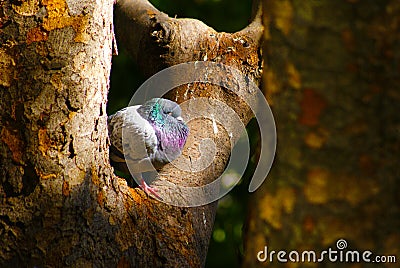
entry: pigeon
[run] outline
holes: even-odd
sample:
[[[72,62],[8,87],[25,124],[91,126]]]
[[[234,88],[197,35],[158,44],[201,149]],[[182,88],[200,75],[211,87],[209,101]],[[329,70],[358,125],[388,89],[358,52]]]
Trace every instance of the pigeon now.
[[[120,110],[112,115],[108,116],[108,128],[110,140],[110,161],[112,166],[117,170],[131,175],[139,180],[139,185],[148,195],[152,194],[162,200],[156,192],[156,189],[147,185],[142,176],[142,172],[153,171],[159,169],[179,156],[186,142],[190,130],[181,117],[181,108],[177,103],[163,98],[153,98],[142,105],[130,106]]]

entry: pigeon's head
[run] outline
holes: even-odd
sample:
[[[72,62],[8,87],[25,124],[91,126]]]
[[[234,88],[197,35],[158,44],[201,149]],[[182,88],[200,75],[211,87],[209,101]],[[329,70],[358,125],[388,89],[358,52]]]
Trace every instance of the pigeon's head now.
[[[172,101],[165,99],[159,99],[158,102],[163,113],[167,115],[169,115],[180,121],[184,121],[183,120],[181,116],[181,110],[180,106],[176,103]]]
[[[180,106],[176,103],[167,99],[159,98],[153,98],[142,105],[138,110],[138,111],[144,118],[153,123],[157,125],[164,125],[165,121],[174,120],[174,119],[180,122],[184,122],[181,116],[181,110]]]

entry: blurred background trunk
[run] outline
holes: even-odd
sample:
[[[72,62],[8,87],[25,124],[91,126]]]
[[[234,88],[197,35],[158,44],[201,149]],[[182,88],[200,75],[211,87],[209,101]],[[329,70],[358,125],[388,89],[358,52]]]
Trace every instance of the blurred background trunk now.
[[[243,267],[249,267],[269,265],[280,266],[275,255],[273,264],[259,262],[256,254],[267,246],[269,250],[313,250],[320,252],[330,247],[337,251],[336,240],[345,239],[350,250],[369,250],[378,255],[400,255],[400,196],[398,192],[400,187],[400,117],[398,104],[400,100],[400,2],[396,0],[386,1],[338,1],[334,0],[314,1],[264,0],[264,24],[266,28],[263,50],[265,62],[264,78],[264,90],[273,110],[277,126],[278,141],[276,159],[267,181],[250,201],[249,208],[250,212],[245,233],[245,258]],[[338,267],[339,263],[327,263],[326,267]],[[291,267],[306,266],[292,263]]]

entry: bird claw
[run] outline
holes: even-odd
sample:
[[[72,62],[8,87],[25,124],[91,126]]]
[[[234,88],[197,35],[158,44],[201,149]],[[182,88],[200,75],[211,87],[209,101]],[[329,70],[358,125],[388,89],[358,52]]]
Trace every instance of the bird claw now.
[[[148,185],[147,184],[142,178],[140,185],[139,186],[146,194],[151,195],[152,195],[158,199],[162,201],[164,200],[157,194],[157,192],[158,190],[155,188]]]

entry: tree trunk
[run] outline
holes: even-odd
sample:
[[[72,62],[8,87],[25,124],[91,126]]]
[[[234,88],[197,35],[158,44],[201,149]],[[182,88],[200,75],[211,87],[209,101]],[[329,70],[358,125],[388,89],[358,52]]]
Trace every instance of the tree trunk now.
[[[0,51],[0,154],[1,171],[0,190],[0,266],[81,267],[93,266],[150,267],[158,266],[175,267],[196,267],[204,265],[216,207],[216,203],[194,208],[182,208],[165,204],[147,196],[141,190],[129,188],[125,180],[115,176],[109,164],[106,116],[105,111],[112,51],[112,1],[4,1],[0,9],[1,46]],[[116,5],[117,27],[117,39],[123,39],[126,30],[131,40],[125,40],[125,44],[131,45],[131,54],[148,75],[165,67],[191,60],[211,60],[236,67],[255,81],[259,81],[261,64],[259,45],[262,29],[259,19],[242,31],[234,34],[218,33],[196,20],[179,20],[170,18],[156,10],[146,1],[121,1]],[[226,135],[219,134],[212,137],[218,145],[219,151],[208,171],[192,175],[168,165],[160,172],[179,181],[195,185],[210,181],[221,174],[229,157],[230,146],[226,146]],[[168,95],[179,101],[203,95],[230,103],[245,125],[253,115],[248,106],[236,95],[217,86],[194,85],[189,94],[184,95],[182,87]],[[195,155],[198,141],[194,137],[207,137],[211,124],[206,120],[198,120],[190,124],[192,138],[188,142],[184,154]]]
[[[328,249],[338,250],[336,243],[340,238],[346,240],[348,249],[361,251],[370,250],[374,255],[400,255],[400,240],[399,179],[398,164],[400,160],[399,126],[400,120],[398,109],[400,81],[398,64],[400,59],[398,51],[400,27],[399,21],[400,4],[397,0],[385,1],[281,1],[264,1],[265,44],[263,48],[265,55],[264,88],[272,107],[276,121],[278,137],[276,160],[268,180],[252,199],[246,232],[244,268],[267,265],[280,266],[275,255],[271,264],[269,259],[264,263],[257,260],[257,254],[267,246],[269,251],[314,250],[318,253]],[[335,267],[349,264],[329,262],[325,257],[326,267]]]
[[[83,3],[79,1],[27,1],[18,2],[4,1],[1,8],[1,23],[0,74],[1,138],[0,227],[1,239],[0,267],[12,266],[81,266],[114,263],[119,251],[116,242],[108,244],[108,240],[115,240],[112,219],[115,202],[111,198],[116,195],[112,182],[112,170],[109,164],[106,119],[106,106],[111,62],[112,34],[112,1],[92,1]]]

